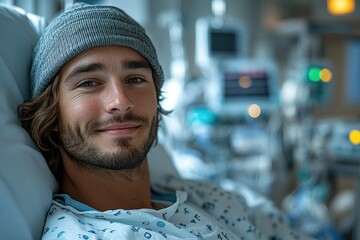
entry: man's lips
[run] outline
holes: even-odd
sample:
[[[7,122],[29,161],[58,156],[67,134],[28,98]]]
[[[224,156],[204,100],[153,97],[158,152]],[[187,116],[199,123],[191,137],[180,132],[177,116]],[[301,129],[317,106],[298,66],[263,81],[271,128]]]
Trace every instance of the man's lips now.
[[[108,125],[97,130],[99,132],[111,134],[116,135],[127,135],[132,133],[136,131],[141,125],[142,124],[136,123],[116,123],[118,124],[114,124]]]

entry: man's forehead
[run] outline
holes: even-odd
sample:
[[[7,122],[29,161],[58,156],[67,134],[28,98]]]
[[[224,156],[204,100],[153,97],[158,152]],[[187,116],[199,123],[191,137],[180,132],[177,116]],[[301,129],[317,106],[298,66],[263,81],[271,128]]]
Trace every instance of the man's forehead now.
[[[116,62],[115,64],[121,64],[123,68],[127,68],[131,69],[142,68],[151,70],[151,66],[141,54],[131,48],[119,46],[102,46],[89,49],[82,52],[71,59],[61,68],[60,72],[64,72],[71,71],[76,68],[83,66],[94,65],[93,70],[95,66],[97,70],[101,70],[101,65],[110,59],[112,60],[115,59],[120,62]]]

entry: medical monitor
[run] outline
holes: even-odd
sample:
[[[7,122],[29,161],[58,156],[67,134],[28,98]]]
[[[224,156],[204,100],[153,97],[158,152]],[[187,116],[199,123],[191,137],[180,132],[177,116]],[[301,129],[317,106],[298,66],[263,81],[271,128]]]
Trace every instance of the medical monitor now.
[[[202,68],[206,68],[211,67],[211,65],[214,61],[216,62],[228,59],[235,59],[242,58],[246,56],[246,34],[243,26],[241,22],[229,21],[216,22],[214,19],[202,18],[196,21],[196,53],[195,59],[198,66]]]
[[[213,110],[219,114],[229,116],[246,116],[251,115],[251,111],[257,111],[260,114],[268,114],[276,108],[278,104],[278,88],[279,90],[278,75],[276,65],[270,61],[266,61],[243,59],[239,59],[235,60],[227,60],[222,62],[219,66],[217,73],[212,77],[206,80],[209,84],[206,84],[206,100]],[[254,109],[250,110],[252,106]]]

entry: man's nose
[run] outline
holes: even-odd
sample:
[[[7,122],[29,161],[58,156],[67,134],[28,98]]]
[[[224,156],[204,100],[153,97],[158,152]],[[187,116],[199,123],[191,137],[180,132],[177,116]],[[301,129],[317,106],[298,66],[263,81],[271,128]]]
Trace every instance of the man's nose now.
[[[109,84],[109,85],[106,90],[104,98],[106,99],[106,111],[111,113],[116,112],[129,112],[134,108],[134,104],[129,96],[129,91],[126,89],[127,88],[117,81],[112,84]]]

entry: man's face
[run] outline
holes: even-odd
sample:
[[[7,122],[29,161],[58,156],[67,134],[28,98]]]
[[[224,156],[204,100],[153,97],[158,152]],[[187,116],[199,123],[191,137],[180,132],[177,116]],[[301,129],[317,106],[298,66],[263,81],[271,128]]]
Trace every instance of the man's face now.
[[[137,167],[145,158],[156,136],[157,130],[157,100],[154,82],[151,69],[146,60],[137,52],[129,48],[114,46],[106,46],[91,49],[79,54],[64,65],[59,73],[59,120],[58,129],[62,150],[62,156],[74,161],[82,166],[98,169],[109,169],[113,170],[130,169]]]

